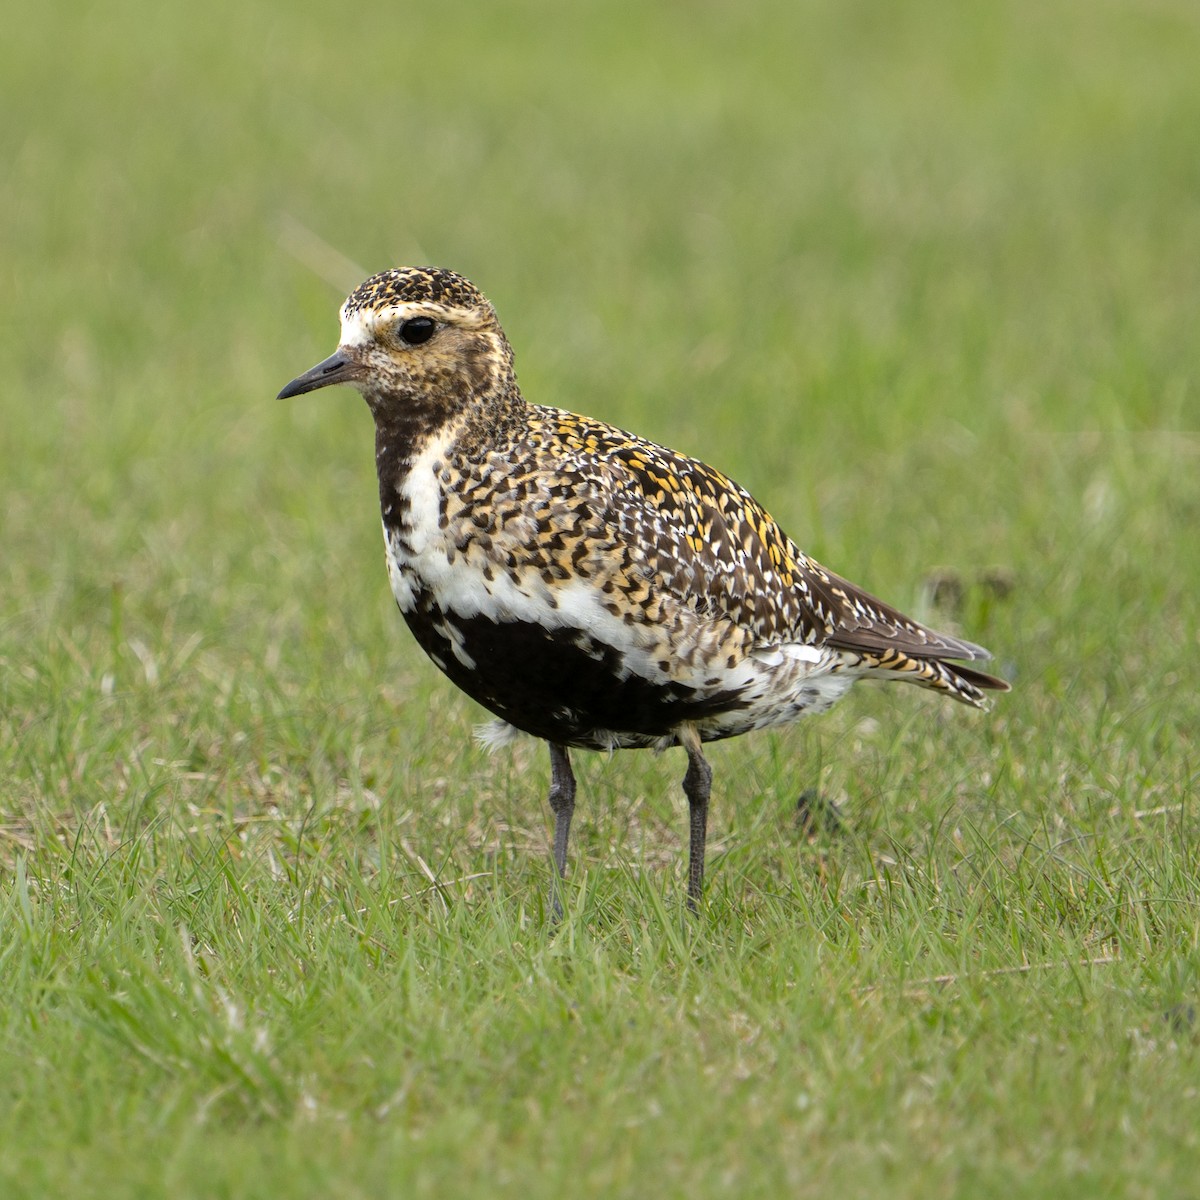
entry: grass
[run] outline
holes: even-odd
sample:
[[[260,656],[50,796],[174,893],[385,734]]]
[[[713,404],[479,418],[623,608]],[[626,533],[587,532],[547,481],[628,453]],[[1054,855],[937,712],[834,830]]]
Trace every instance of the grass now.
[[[5,477],[0,646],[0,1185],[5,1196],[737,1195],[1154,1196],[1190,1194],[1197,1174],[1198,767],[1199,527],[1200,22],[1185,3],[624,5],[520,3],[348,11],[331,4],[160,6],[45,6],[8,25],[0,54],[0,328]],[[367,413],[349,393],[272,402],[282,383],[333,349],[336,304],[362,271],[415,259],[463,269],[497,301],[529,396],[599,415],[710,459],[747,483],[807,550],[895,602],[994,647],[1015,688],[982,717],[903,688],[863,689],[822,721],[717,747],[708,901],[698,921],[684,914],[678,756],[584,756],[565,925],[547,929],[547,763],[532,742],[489,758],[470,743],[476,711],[422,659],[392,608],[382,570]],[[843,808],[844,826],[807,835],[795,823],[796,797],[812,786]]]

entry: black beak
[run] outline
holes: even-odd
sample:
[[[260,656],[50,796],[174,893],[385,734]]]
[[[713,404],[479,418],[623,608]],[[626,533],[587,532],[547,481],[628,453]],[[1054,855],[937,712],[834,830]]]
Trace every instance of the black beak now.
[[[328,386],[352,381],[358,376],[358,365],[355,359],[339,348],[334,354],[291,381],[278,394],[278,399],[285,399],[300,395]]]

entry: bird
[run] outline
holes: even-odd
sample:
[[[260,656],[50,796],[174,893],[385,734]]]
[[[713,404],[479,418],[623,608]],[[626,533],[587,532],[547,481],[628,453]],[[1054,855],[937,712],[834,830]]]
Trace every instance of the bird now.
[[[524,733],[549,744],[554,916],[559,919],[576,791],[570,751],[681,747],[688,758],[683,784],[689,815],[687,906],[697,912],[702,898],[712,772],[703,745],[825,712],[859,679],[907,681],[973,707],[987,708],[986,691],[1007,691],[1009,683],[965,664],[991,657],[975,643],[932,630],[827,569],[800,550],[748,490],[708,464],[596,419],[527,401],[517,384],[513,351],[493,306],[473,282],[446,268],[422,266],[385,269],[357,286],[340,309],[340,341],[334,353],[284,386],[280,400],[343,383],[357,388],[372,414],[386,565],[394,600],[420,648],[455,685],[497,718],[475,734],[491,750]]]

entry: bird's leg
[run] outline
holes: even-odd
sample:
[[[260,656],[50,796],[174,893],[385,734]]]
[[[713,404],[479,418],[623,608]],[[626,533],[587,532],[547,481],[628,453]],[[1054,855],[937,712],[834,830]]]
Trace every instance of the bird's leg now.
[[[694,728],[689,726],[680,735],[679,739],[688,754],[689,762],[683,781],[683,788],[689,804],[690,829],[689,846],[688,907],[692,912],[698,912],[703,889],[708,805],[711,791],[712,769],[702,754],[700,739]]]
[[[566,747],[550,742],[549,746],[551,763],[551,783],[549,795],[549,804],[555,818],[553,853],[556,875],[552,888],[551,907],[554,920],[560,920],[563,913],[561,899],[561,881],[565,876],[567,851],[576,793],[576,784]]]

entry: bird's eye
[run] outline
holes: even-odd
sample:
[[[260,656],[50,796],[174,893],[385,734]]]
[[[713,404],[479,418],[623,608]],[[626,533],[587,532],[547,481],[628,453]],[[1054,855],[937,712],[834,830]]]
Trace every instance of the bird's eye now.
[[[404,321],[399,324],[397,331],[400,340],[409,345],[419,345],[428,341],[435,331],[436,325],[435,321],[426,317],[416,317]]]

